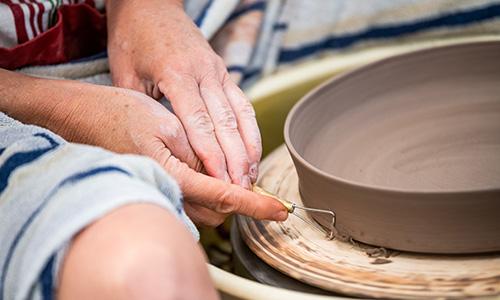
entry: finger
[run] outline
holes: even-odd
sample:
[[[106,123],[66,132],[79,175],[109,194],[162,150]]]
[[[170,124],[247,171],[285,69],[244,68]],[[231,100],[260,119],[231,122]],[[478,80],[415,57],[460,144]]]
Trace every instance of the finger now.
[[[238,124],[234,113],[231,106],[227,100],[222,88],[222,86],[216,78],[211,77],[206,79],[200,83],[200,92],[214,125],[216,137],[225,155],[228,171],[233,183],[240,185],[245,188],[251,189],[251,182],[248,175],[249,169],[249,162],[245,146],[238,130]]]
[[[140,77],[135,70],[135,69],[126,55],[109,55],[109,62],[111,74],[111,79],[114,86],[124,88],[131,89],[145,94],[149,96],[154,97],[154,85],[150,80],[146,80]]]
[[[162,81],[158,85],[160,89],[169,99],[176,114],[179,118],[185,130],[190,143],[196,154],[202,162],[208,174],[217,178],[230,182],[230,178],[227,169],[225,157],[219,145],[214,132],[214,126],[203,101],[199,93],[199,88],[196,81],[184,78],[179,78],[166,84]]]
[[[156,84],[151,80],[144,78],[142,78],[141,81],[142,85],[143,85],[146,92],[145,93],[149,96],[156,100],[158,100],[163,96],[161,92],[159,90]]]
[[[143,93],[157,100],[159,100],[163,95],[153,81],[139,76],[129,61],[126,61],[119,56],[111,58],[110,59],[111,78],[113,85],[118,87],[130,89]]]
[[[154,99],[159,100],[163,97],[163,95],[159,89],[157,84],[153,84],[151,95]]]
[[[120,60],[114,61],[118,59],[115,57],[112,64],[110,61],[111,75],[112,82],[114,86],[123,88],[132,89],[144,93],[148,92],[147,91],[146,87],[136,74],[132,66],[130,66],[128,62],[122,61]]]
[[[197,171],[201,171],[203,167],[201,162],[196,155],[189,142],[184,129],[181,123],[176,116],[168,112],[169,118],[167,119],[163,119],[161,124],[159,126],[160,139],[164,144],[166,148],[170,150],[173,155],[183,162],[184,162],[191,168]]]
[[[221,214],[213,211],[209,209],[192,203],[186,202],[184,206],[186,213],[196,225],[200,226],[204,226],[215,227],[223,223],[228,214]]]
[[[286,208],[277,200],[273,198],[254,193],[239,186],[234,184],[230,184],[194,171],[179,161],[174,156],[170,158],[165,167],[170,174],[176,178],[180,186],[186,201],[192,203],[202,206],[221,214],[238,213],[258,219],[264,219],[282,221],[286,219],[288,215]]]
[[[252,105],[237,85],[230,80],[226,80],[224,83],[224,91],[231,106],[235,114],[237,121],[240,135],[243,141],[249,161],[249,176],[253,184],[256,180],[258,175],[258,164],[260,160],[262,152],[262,148],[261,137],[255,116],[255,112]]]

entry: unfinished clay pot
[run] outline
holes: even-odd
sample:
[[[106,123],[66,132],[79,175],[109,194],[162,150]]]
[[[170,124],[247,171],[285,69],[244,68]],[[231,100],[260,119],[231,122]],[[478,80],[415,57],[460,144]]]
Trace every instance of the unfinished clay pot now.
[[[300,193],[306,206],[330,209],[337,213],[337,229],[357,240],[370,244],[399,250],[435,253],[471,253],[500,251],[500,42],[481,42],[420,51],[383,60],[329,81],[305,96],[289,113],[285,127],[285,139],[299,176]],[[330,220],[319,215],[313,215],[317,221],[328,228]]]

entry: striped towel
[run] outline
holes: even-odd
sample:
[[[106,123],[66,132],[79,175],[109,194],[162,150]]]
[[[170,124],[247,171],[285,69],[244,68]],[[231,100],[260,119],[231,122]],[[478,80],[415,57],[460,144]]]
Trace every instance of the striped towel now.
[[[315,0],[241,0],[236,7],[219,5],[223,0],[187,1],[194,2],[205,8],[193,16],[211,42],[215,49],[224,59],[234,79],[247,85],[261,77],[297,62],[326,55],[333,55],[341,51],[350,51],[396,43],[410,43],[415,41],[481,34],[500,34],[500,0],[337,0],[333,1]],[[212,28],[215,24],[211,22],[211,18],[225,18],[225,22],[218,29]]]
[[[466,36],[500,34],[500,0],[373,0],[368,2],[364,0],[220,0],[185,0],[185,9],[212,45],[215,50],[224,60],[233,80],[247,87],[258,79],[302,61],[339,53],[386,45]],[[60,65],[23,68],[21,71],[29,74],[81,80],[93,83],[111,84],[105,52],[91,57]]]
[[[0,299],[54,299],[53,291],[56,287],[58,271],[66,249],[73,236],[89,224],[115,208],[128,204],[142,202],[155,204],[165,208],[179,217],[197,239],[199,233],[183,211],[180,191],[174,180],[154,161],[144,157],[133,155],[118,155],[95,147],[69,143],[47,130],[34,126],[24,125],[0,113]]]

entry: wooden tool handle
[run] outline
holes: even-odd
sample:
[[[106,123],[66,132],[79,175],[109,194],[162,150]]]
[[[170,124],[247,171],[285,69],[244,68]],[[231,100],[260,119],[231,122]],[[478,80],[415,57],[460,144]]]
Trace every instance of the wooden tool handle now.
[[[253,185],[253,191],[259,194],[266,196],[271,197],[277,200],[281,203],[282,203],[289,213],[293,213],[295,208],[294,204],[293,203],[286,200],[280,198],[274,194],[271,193],[267,191],[256,185]]]

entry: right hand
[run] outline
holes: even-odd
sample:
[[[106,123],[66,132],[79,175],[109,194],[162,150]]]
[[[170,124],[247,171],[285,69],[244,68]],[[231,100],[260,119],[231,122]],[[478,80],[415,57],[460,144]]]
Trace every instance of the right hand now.
[[[152,97],[159,98],[164,95],[170,100],[173,110],[183,126],[193,150],[203,163],[206,172],[213,177],[237,184],[249,190],[256,180],[258,175],[258,166],[262,151],[260,134],[252,105],[238,86],[231,80],[224,61],[215,53],[198,28],[184,11],[182,1],[174,0],[137,1],[131,0],[109,0],[107,6],[109,64],[114,85],[143,92]]]
[[[69,81],[56,81],[50,80],[48,86],[53,86],[54,98],[59,102],[50,109],[44,109],[51,114],[43,116],[39,124],[59,134],[69,141],[96,145],[120,153],[129,153],[146,155],[156,160],[176,179],[180,186],[184,196],[186,212],[196,224],[215,226],[222,223],[227,214],[238,213],[258,219],[265,219],[281,221],[287,218],[286,208],[274,198],[259,195],[234,184],[227,183],[201,173],[203,167],[191,146],[184,129],[177,117],[160,104],[144,94],[126,89],[93,85]]]

